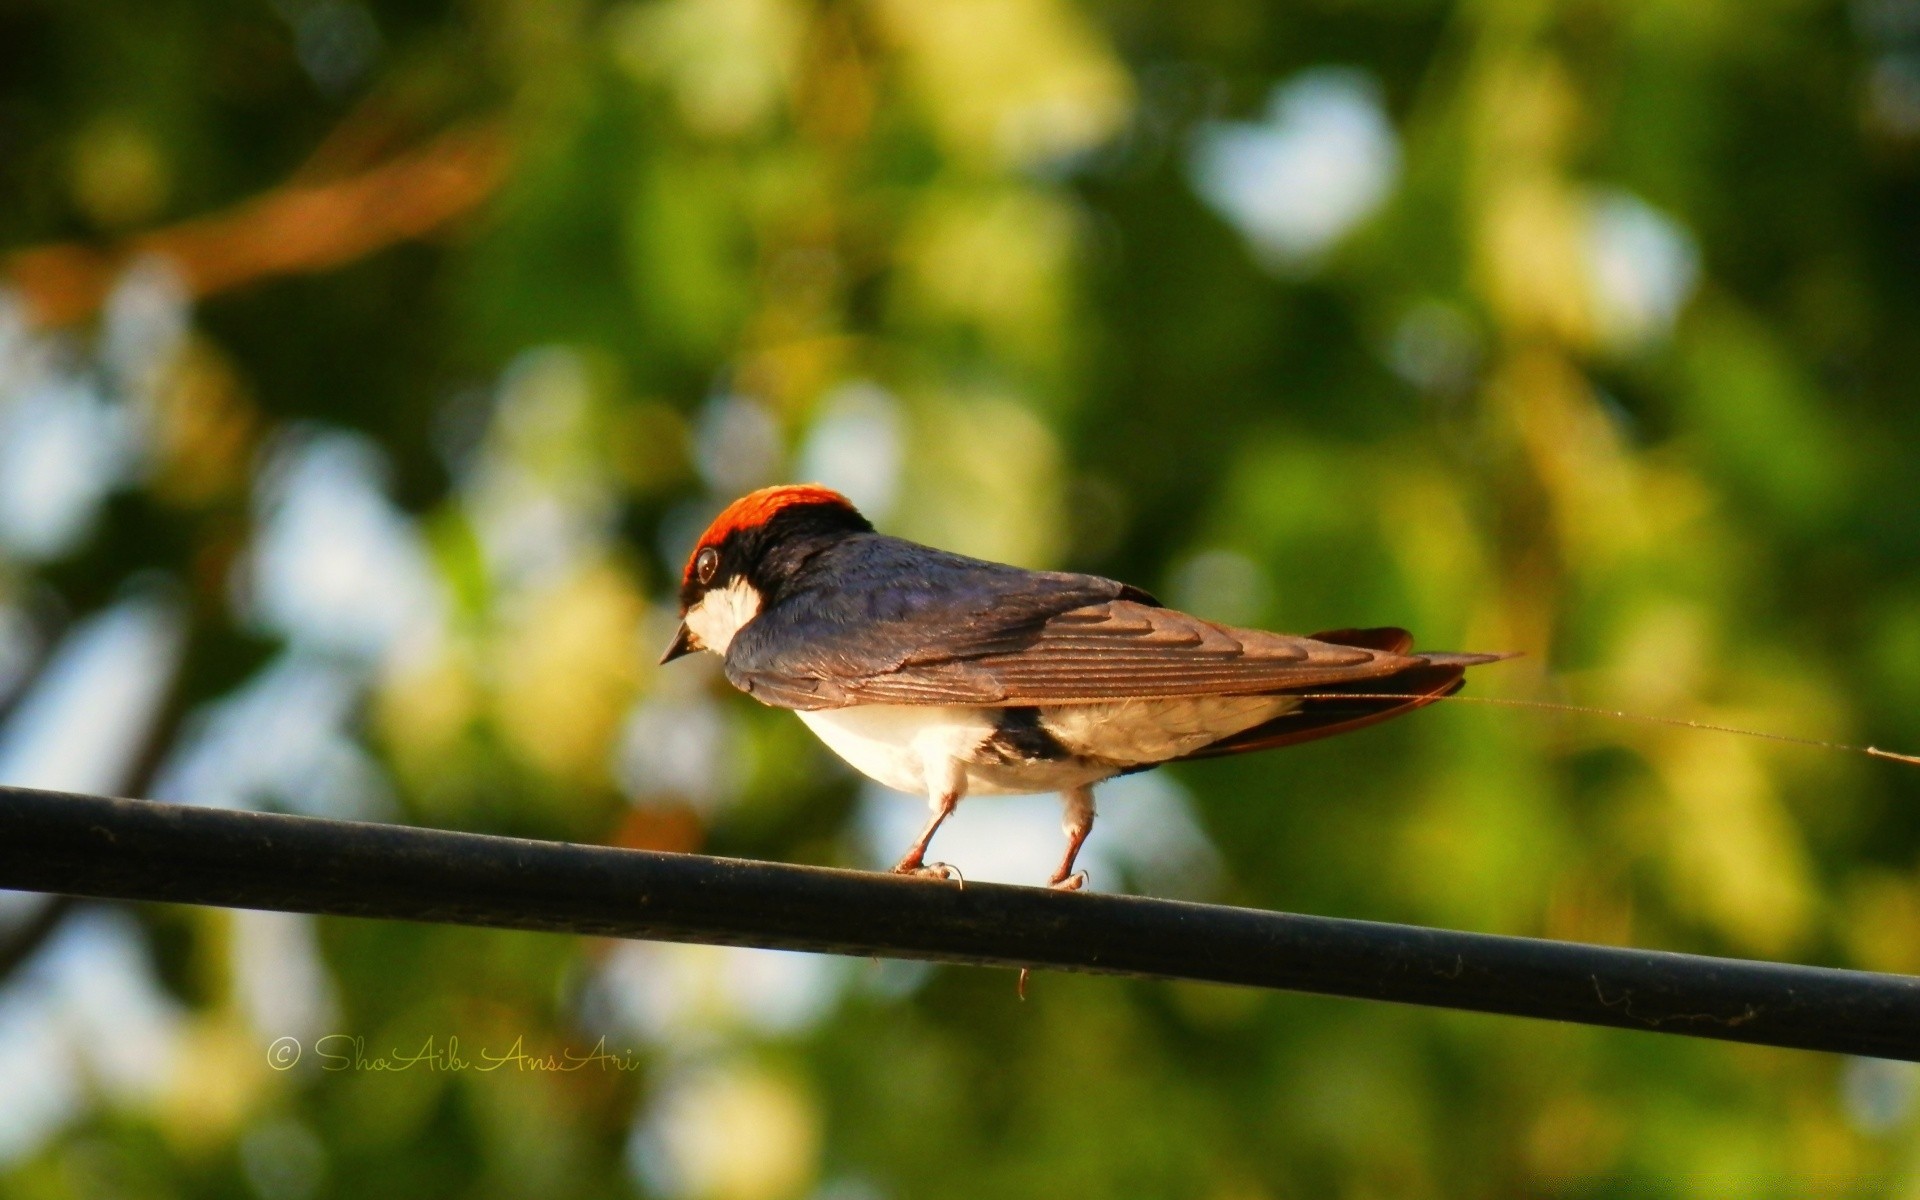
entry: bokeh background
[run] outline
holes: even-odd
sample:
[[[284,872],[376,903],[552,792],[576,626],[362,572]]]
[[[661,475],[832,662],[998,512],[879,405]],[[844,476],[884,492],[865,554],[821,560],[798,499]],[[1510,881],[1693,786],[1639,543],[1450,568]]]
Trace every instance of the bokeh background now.
[[[709,661],[657,669],[679,563],[718,505],[766,482],[818,479],[845,490],[886,530],[991,558],[1115,574],[1208,617],[1287,630],[1404,623],[1430,648],[1525,650],[1528,658],[1475,675],[1478,694],[1594,704],[1912,749],[1920,745],[1920,4],[1913,0],[1207,0],[1154,6],[1134,0],[5,0],[0,5],[0,779],[13,784],[839,865],[890,863],[920,822],[921,802],[862,785],[792,720],[729,691]],[[1040,975],[1023,1005],[1007,972],[213,911],[64,903],[0,894],[0,1193],[15,1197],[648,1196],[683,1198],[1920,1195],[1914,1072],[1895,1064],[1230,989]],[[1346,739],[1115,783],[1088,855],[1095,887],[1473,929],[1903,971],[1920,971],[1920,775],[1896,765],[1675,729],[1452,705]],[[969,800],[937,846],[972,877],[1038,881],[1058,851],[1052,799]],[[364,1053],[620,1051],[631,1071],[327,1071],[312,1047],[329,1033],[364,1039]],[[282,1036],[308,1048],[285,1072],[266,1053]]]

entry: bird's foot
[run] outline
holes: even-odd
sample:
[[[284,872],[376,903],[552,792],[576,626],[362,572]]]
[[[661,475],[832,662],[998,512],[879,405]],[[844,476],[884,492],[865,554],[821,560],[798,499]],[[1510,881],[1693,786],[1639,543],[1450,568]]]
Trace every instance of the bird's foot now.
[[[926,863],[916,860],[904,860],[891,869],[892,873],[905,875],[938,878],[954,882],[964,891],[965,883],[964,878],[958,868],[943,862]]]

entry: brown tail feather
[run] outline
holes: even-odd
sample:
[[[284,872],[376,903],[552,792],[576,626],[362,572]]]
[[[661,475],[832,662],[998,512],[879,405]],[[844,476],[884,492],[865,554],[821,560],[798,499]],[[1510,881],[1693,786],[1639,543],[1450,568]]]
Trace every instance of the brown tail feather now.
[[[1348,691],[1405,693],[1389,699],[1372,698],[1351,700],[1316,699],[1305,701],[1302,708],[1216,742],[1183,757],[1190,759],[1208,758],[1290,746],[1359,729],[1408,713],[1458,691],[1464,684],[1464,665],[1421,665],[1382,680],[1376,679],[1348,685]],[[1344,690],[1338,685],[1315,688],[1316,697]]]
[[[1378,627],[1374,628],[1349,628],[1315,633],[1308,636],[1313,640],[1338,645],[1377,650],[1395,654],[1406,654],[1411,650],[1414,640],[1413,635],[1407,630],[1396,627]]]

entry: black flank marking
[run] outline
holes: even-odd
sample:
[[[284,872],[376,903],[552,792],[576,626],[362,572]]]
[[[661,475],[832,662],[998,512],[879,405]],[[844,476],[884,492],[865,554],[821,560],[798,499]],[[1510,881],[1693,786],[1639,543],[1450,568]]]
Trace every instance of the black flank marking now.
[[[981,746],[982,753],[1001,763],[1020,763],[1064,760],[1072,757],[1071,753],[1041,724],[1039,708],[1034,706],[1000,708],[997,727]]]

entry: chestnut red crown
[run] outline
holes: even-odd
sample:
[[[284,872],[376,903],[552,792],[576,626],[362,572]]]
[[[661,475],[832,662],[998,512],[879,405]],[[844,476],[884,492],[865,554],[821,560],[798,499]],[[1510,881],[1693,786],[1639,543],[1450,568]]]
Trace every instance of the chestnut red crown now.
[[[718,546],[734,531],[755,529],[764,525],[780,512],[797,506],[827,504],[855,512],[854,506],[842,494],[817,484],[773,486],[756,490],[731,503],[715,518],[693,549],[683,571],[683,582],[691,581],[701,549]]]

